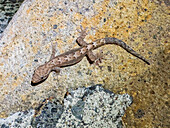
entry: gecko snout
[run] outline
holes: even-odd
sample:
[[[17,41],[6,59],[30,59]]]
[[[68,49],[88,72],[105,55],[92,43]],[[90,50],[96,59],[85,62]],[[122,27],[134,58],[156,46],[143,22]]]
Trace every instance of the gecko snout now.
[[[44,81],[48,78],[49,74],[51,71],[51,69],[50,68],[46,68],[46,66],[44,65],[39,66],[36,70],[35,70],[31,81],[31,85],[35,86],[36,85]]]

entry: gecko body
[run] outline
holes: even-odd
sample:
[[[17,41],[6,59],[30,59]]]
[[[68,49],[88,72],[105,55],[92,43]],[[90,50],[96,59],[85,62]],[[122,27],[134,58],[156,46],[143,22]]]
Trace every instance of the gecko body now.
[[[86,35],[85,29],[84,31],[81,31],[81,35],[77,38],[77,41],[80,46],[80,47],[69,51],[64,53],[57,56],[55,56],[55,50],[53,46],[53,48],[51,58],[49,61],[42,65],[37,68],[34,72],[31,83],[32,85],[36,85],[46,80],[48,77],[51,71],[56,71],[54,72],[59,73],[61,68],[68,66],[70,66],[76,64],[82,60],[85,56],[87,57],[90,63],[92,63],[96,61],[99,57],[94,55],[92,51],[100,47],[108,44],[112,44],[117,45],[121,47],[131,54],[135,56],[143,61],[149,65],[150,63],[142,56],[136,52],[125,43],[123,41],[116,38],[110,37],[106,38],[98,39],[91,43],[87,44],[84,40],[84,39]]]

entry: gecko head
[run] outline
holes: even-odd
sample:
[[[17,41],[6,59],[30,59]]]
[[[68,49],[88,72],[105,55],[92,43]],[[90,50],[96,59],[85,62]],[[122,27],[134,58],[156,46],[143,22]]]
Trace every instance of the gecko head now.
[[[41,83],[47,79],[51,71],[51,69],[46,67],[46,65],[42,65],[40,66],[35,70],[32,78],[31,85],[35,86],[36,85]]]

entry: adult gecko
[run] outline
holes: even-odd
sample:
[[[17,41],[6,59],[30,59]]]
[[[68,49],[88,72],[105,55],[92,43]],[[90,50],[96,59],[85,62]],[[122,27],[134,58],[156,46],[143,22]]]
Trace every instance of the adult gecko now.
[[[119,46],[126,50],[126,51],[140,59],[149,65],[151,64],[144,58],[144,57],[137,53],[125,43],[123,41],[113,37],[110,37],[99,39],[96,40],[91,43],[87,44],[84,40],[85,36],[87,35],[86,30],[87,29],[83,30],[81,28],[81,33],[79,37],[78,37],[76,41],[80,46],[79,48],[73,49],[69,51],[59,55],[55,57],[55,49],[53,45],[51,57],[49,61],[42,65],[37,68],[34,72],[31,83],[34,86],[40,83],[41,83],[47,79],[50,73],[50,72],[54,71],[57,73],[61,72],[60,71],[60,68],[73,65],[78,63],[79,62],[86,56],[89,62],[91,63],[95,62],[100,59],[99,56],[94,55],[92,51],[104,45],[109,44],[114,44]]]

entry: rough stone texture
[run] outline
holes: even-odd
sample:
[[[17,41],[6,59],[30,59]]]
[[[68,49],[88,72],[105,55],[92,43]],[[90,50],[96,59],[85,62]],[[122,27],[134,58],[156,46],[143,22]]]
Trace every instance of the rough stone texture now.
[[[126,109],[131,105],[132,101],[132,97],[127,94],[119,95],[113,93],[109,91],[102,88],[101,85],[98,85],[87,88],[79,88],[76,90],[70,90],[68,95],[66,97],[63,102],[62,106],[61,103],[55,99],[48,100],[43,102],[40,105],[36,110],[37,111],[31,110],[24,112],[18,112],[12,115],[6,119],[0,119],[0,127],[3,128],[24,128],[28,127],[39,128],[85,128],[121,128],[123,127],[122,122],[122,117],[124,114]]]
[[[16,12],[23,1],[24,0],[0,0],[0,37],[1,39],[2,33],[7,26],[9,22],[12,18],[13,16]]]
[[[60,102],[55,99],[52,100],[54,101],[48,101],[43,105],[39,107],[41,109],[39,110],[35,109],[40,113],[38,114],[34,114],[37,115],[37,116],[32,119],[31,124],[33,127],[44,128],[53,128],[57,125],[56,124],[61,117],[61,115],[62,115],[64,111],[64,107]]]
[[[169,70],[169,21],[169,4],[167,1],[147,0],[109,0],[90,0],[82,2],[78,1],[61,1],[53,0],[49,1],[41,0],[26,0],[22,5],[17,13],[7,27],[0,42],[0,117],[7,117],[9,113],[21,110],[23,111],[31,107],[35,107],[43,99],[53,96],[63,99],[62,98],[66,91],[66,88],[78,87],[79,85],[86,86],[98,83],[105,85],[105,88],[120,93],[128,93],[134,97],[134,103],[124,118],[125,125],[132,127],[168,127],[170,123],[168,115],[169,110],[168,91],[170,77]],[[38,86],[34,87],[29,86],[32,74],[35,68],[42,64],[50,58],[51,50],[51,43],[57,42],[57,55],[78,46],[75,41],[79,34],[77,30],[81,24],[84,28],[88,26],[88,35],[85,40],[89,42],[99,38],[113,36],[123,40],[137,51],[150,60],[152,65],[148,66],[136,58],[128,54],[122,49],[116,46],[105,46],[95,51],[98,52],[103,51],[105,59],[100,65],[100,68],[96,66],[88,64],[87,60],[85,59],[75,66],[64,68],[58,77],[53,72],[45,82]]]
[[[61,117],[56,125],[56,127],[61,128],[65,127],[70,128],[74,128],[72,127],[79,128],[122,128],[122,116],[124,115],[126,108],[130,106],[132,102],[132,96],[131,98],[128,94],[118,95],[117,95],[107,90],[104,90],[102,87],[98,86],[91,86],[93,87],[85,88],[80,88],[77,90],[69,92],[71,93],[64,100],[64,111]]]
[[[8,117],[9,118],[4,119],[0,119],[0,127],[3,128],[31,128],[31,121],[33,117],[35,111],[33,110],[28,110],[30,111],[18,112],[13,114]]]

